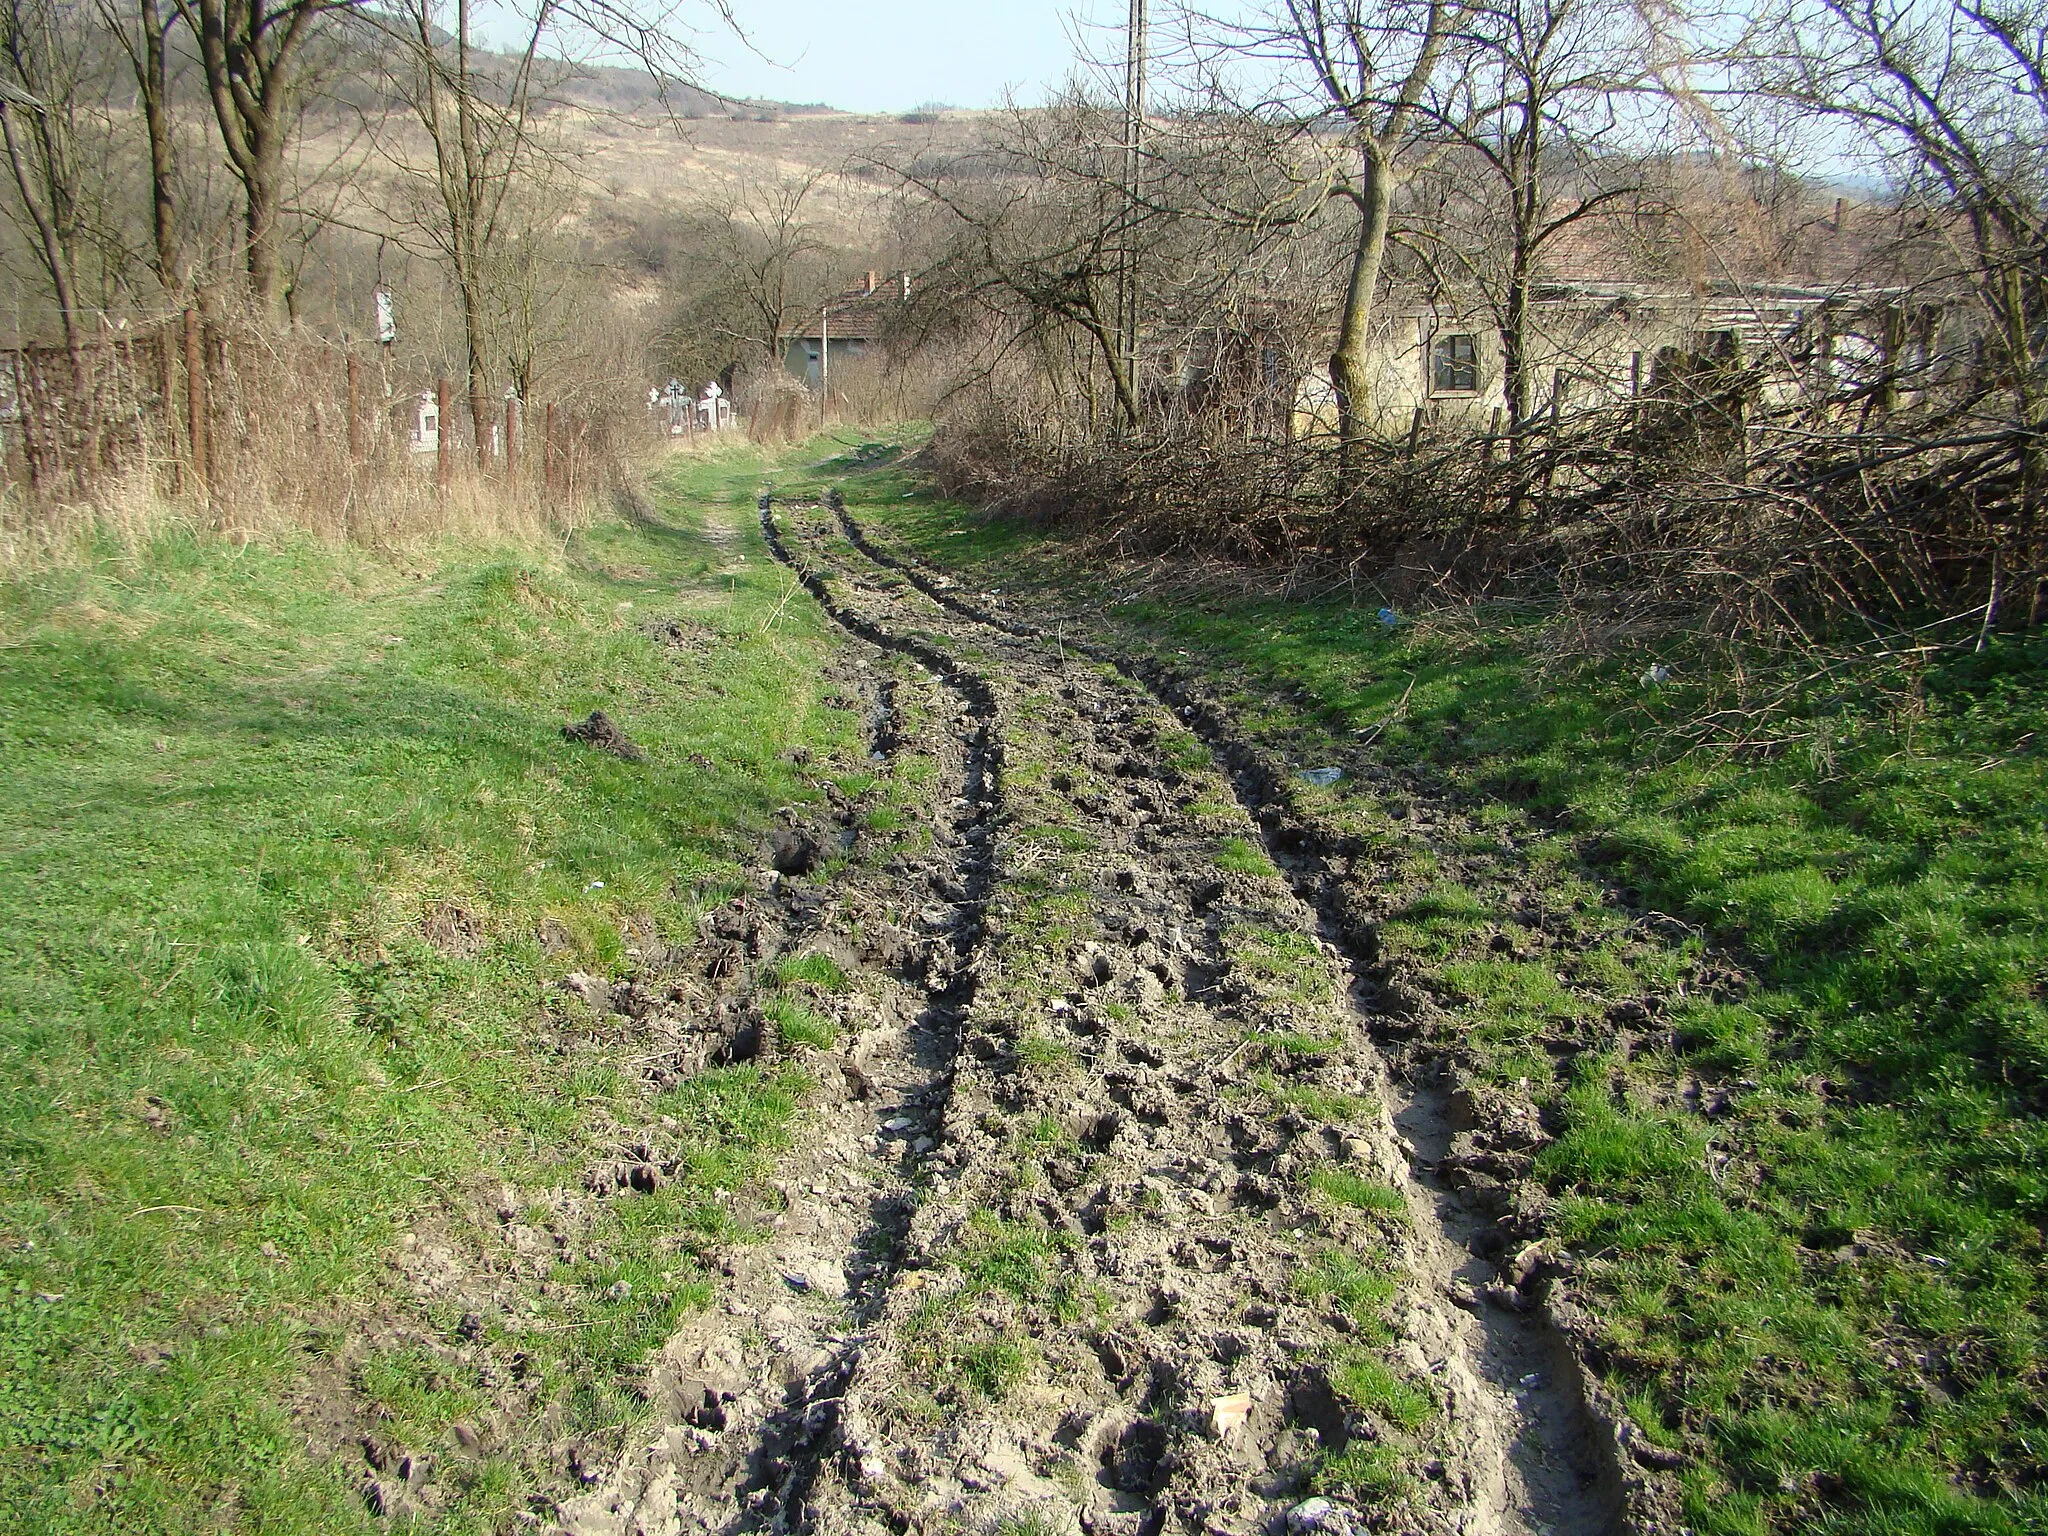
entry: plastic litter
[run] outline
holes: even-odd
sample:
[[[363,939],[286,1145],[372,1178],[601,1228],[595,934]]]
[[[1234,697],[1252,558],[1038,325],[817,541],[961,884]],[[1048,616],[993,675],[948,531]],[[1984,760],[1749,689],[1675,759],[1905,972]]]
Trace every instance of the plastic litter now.
[[[1377,612],[1377,620],[1383,627],[1391,629],[1401,622],[1400,617],[1395,611],[1388,607],[1382,607]]]
[[[1342,777],[1343,771],[1340,767],[1330,766],[1297,770],[1297,777],[1318,787],[1327,788],[1336,784]]]
[[[1653,663],[1639,678],[1640,685],[1647,687],[1662,685],[1669,680],[1670,674],[1668,667],[1661,663]]]

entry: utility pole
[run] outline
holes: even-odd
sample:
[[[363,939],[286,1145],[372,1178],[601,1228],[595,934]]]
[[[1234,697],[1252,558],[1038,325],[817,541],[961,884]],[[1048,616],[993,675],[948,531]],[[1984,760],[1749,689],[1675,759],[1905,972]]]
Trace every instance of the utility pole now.
[[[1142,176],[1142,143],[1146,120],[1147,28],[1147,0],[1129,0],[1125,80],[1124,187],[1123,227],[1120,249],[1117,313],[1119,348],[1133,402],[1139,398],[1139,279],[1136,235]]]

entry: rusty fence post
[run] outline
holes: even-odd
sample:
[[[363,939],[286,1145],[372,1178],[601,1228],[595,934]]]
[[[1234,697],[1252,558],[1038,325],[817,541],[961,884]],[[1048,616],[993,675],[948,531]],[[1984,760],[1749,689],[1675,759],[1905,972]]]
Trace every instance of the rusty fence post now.
[[[187,386],[187,428],[192,481],[194,490],[202,496],[210,494],[211,484],[207,435],[207,396],[206,373],[200,318],[196,308],[189,307],[184,310],[184,345]]]
[[[360,371],[358,358],[352,351],[345,353],[347,396],[347,439],[350,462],[360,461],[364,453],[364,436],[362,427],[360,403]]]
[[[504,474],[508,481],[516,477],[518,465],[519,435],[521,404],[517,396],[508,396],[505,403],[504,438]]]
[[[35,412],[29,385],[34,362],[29,358],[30,373],[23,373],[24,351],[17,350],[10,354],[17,410],[18,427],[25,469],[32,494],[40,493],[43,476],[39,447],[35,432]]]
[[[445,496],[451,483],[452,467],[452,436],[449,419],[451,396],[450,383],[444,375],[436,380],[436,483],[438,491]]]

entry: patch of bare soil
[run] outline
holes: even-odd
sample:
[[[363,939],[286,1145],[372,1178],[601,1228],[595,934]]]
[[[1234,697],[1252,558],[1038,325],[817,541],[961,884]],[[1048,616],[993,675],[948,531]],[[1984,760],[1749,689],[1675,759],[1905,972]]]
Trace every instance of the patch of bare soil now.
[[[1198,686],[1040,632],[1027,612],[988,613],[940,579],[873,546],[837,505],[762,504],[769,547],[863,650],[830,681],[866,719],[881,786],[768,840],[753,893],[711,915],[695,947],[652,958],[625,984],[571,976],[573,1029],[629,1031],[652,1086],[780,1048],[771,981],[796,957],[828,956],[844,982],[802,994],[837,1027],[831,1047],[803,1047],[822,1080],[764,1194],[736,1204],[716,1298],[662,1347],[644,1385],[647,1416],[612,1436],[548,1442],[579,1487],[552,1510],[553,1528],[577,1536],[813,1531],[1353,1536],[1365,1530],[1520,1535],[1675,1531],[1670,1492],[1617,1405],[1598,1390],[1527,1173],[1544,1133],[1532,1105],[1413,1049],[1414,1018],[1389,1014],[1348,850],[1290,799],[1287,767],[1237,737],[1226,710]],[[517,1284],[489,1278],[496,1252],[550,1259],[592,1204],[660,1187],[690,1150],[657,1125],[624,1128],[579,1191],[499,1191],[478,1215],[502,1245],[418,1233],[418,1286],[468,1308],[518,1306]],[[360,1439],[372,1504],[393,1513],[432,1508],[436,1462],[465,1448],[412,1448],[343,1421],[332,1437]],[[541,1413],[507,1359],[495,1414]]]
[[[1053,773],[1070,820],[1093,834],[1131,822],[1136,834],[1111,833],[1105,853],[1134,867],[1092,885],[1090,905],[1105,919],[1115,953],[1115,907],[1136,887],[1157,882],[1169,900],[1138,931],[1203,935],[1190,949],[1191,974],[1212,978],[1208,988],[1164,987],[1164,998],[1134,1000],[1109,1033],[1119,1037],[1166,1018],[1172,1046],[1139,1045],[1140,1055],[1161,1055],[1160,1071],[1206,1035],[1216,1048],[1251,1031],[1251,1050],[1200,1062],[1200,1085],[1214,1094],[1227,1087],[1230,1068],[1259,1060],[1258,1025],[1283,1021],[1300,1035],[1334,1016],[1344,1046],[1326,1055],[1268,1054],[1270,1077],[1308,1091],[1275,1121],[1270,1164],[1232,1165],[1268,1180],[1260,1195],[1278,1194],[1259,1240],[1232,1237],[1220,1287],[1191,1279],[1202,1267],[1199,1237],[1190,1248],[1184,1236],[1196,1224],[1182,1212],[1165,1224],[1182,1235],[1149,1283],[1184,1294],[1171,1306],[1153,1306],[1145,1327],[1171,1326],[1189,1288],[1226,1295],[1240,1322],[1282,1310],[1261,1298],[1312,1261],[1318,1242],[1336,1239],[1362,1250],[1372,1241],[1299,1187],[1346,1157],[1405,1193],[1408,1220],[1378,1237],[1404,1281],[1392,1322],[1395,1356],[1441,1404],[1418,1486],[1349,1518],[1391,1528],[1528,1531],[1676,1529],[1668,1456],[1642,1438],[1587,1372],[1593,1333],[1569,1296],[1558,1254],[1543,1241],[1541,1193],[1526,1178],[1534,1150],[1547,1139],[1531,1102],[1472,1082],[1457,1071],[1455,1054],[1405,1049],[1418,1033],[1412,1016],[1388,1014],[1373,956],[1370,903],[1352,879],[1351,841],[1295,805],[1288,766],[1240,737],[1222,705],[1199,684],[1073,641],[1071,629],[1047,645],[1028,614],[995,611],[961,597],[952,584],[876,547],[836,504],[829,529],[821,516],[805,542],[814,588],[830,563],[845,573],[831,590],[869,626],[934,637],[980,654],[1000,696],[1023,688],[1042,717],[1046,694],[1063,699],[1049,761],[1069,752],[1084,765],[1094,744],[1107,771],[1088,775],[1124,793],[1105,797],[1095,785],[1076,791],[1072,772]],[[1335,1422],[1315,1426],[1297,1389],[1302,1362],[1342,1355],[1344,1346],[1296,1333],[1278,1358],[1245,1354],[1237,1333],[1205,1362],[1169,1352],[1137,1374],[1147,1386],[1123,1407],[1147,1418],[1147,1404],[1173,1403],[1182,1417],[1165,1416],[1169,1431],[1202,1436],[1204,1390],[1256,1380],[1252,1401],[1279,1402],[1281,1428],[1338,1441],[1294,1460],[1292,1479],[1274,1477],[1301,1440],[1257,1440],[1258,1411],[1246,1419],[1259,1469],[1234,1497],[1221,1497],[1214,1457],[1162,1442],[1163,1465],[1208,1468],[1197,1479],[1208,1496],[1176,1504],[1165,1481],[1119,1470],[1121,1454],[1076,1431],[1071,1401],[1037,1463],[1040,1476],[1068,1488],[1075,1468],[1060,1472],[1060,1448],[1098,1483],[1105,1478],[1091,1463],[1107,1454],[1112,1508],[1081,1500],[1078,1516],[1091,1529],[1105,1517],[1142,1514],[1137,1528],[1176,1512],[1182,1522],[1237,1527],[1276,1525],[1317,1465],[1341,1464],[1352,1439],[1373,1439],[1372,1414],[1344,1408]],[[1295,966],[1278,1019],[1258,1019],[1258,986],[1246,986],[1245,955],[1231,953],[1232,918],[1248,927],[1313,936],[1330,961],[1331,995],[1310,1001]],[[1233,824],[1257,835],[1292,889],[1291,910],[1269,890],[1258,907],[1228,917],[1211,873],[1198,888],[1185,875]],[[1228,813],[1218,820],[1212,798],[1185,790],[1200,774],[1151,750],[1177,720],[1195,731],[1226,775]],[[1157,1169],[1202,1167],[1180,1127],[1184,1115],[1198,1124],[1220,1108],[1195,1091],[1146,1135],[1148,1148],[1173,1150]],[[1372,1105],[1361,1125],[1289,1126],[1307,1118],[1302,1103],[1324,1105],[1348,1095]],[[1081,1053],[1081,1085],[1115,1091],[1121,1041]],[[1016,731],[1003,720],[1014,771],[1008,813],[998,831],[999,852],[1041,808],[1020,806]],[[1237,1392],[1216,1392],[1206,1416],[1213,1445],[1219,1423],[1235,1424]],[[941,1404],[930,1439],[961,1444],[958,1404]],[[1028,1110],[1036,1081],[1023,1088],[990,1083],[989,1102],[1006,1109],[1005,1093]],[[958,1198],[960,1211],[1005,1210],[993,1189]],[[970,1053],[955,1104],[967,1102],[969,1075],[990,1072],[984,1054]],[[1063,1017],[1087,1019],[1086,991],[1067,996]],[[1109,1246],[1118,1265],[1145,1246],[1119,1240]],[[934,1195],[916,1226],[938,1222],[945,1203]],[[941,1478],[939,1502],[961,1515],[960,1500]],[[1051,1371],[1073,1398],[1077,1377],[1064,1369]],[[1089,679],[1082,697],[1060,682],[1079,674]],[[1392,1045],[1399,1070],[1388,1073],[1379,1046]],[[1086,669],[1065,665],[1076,651],[1098,664]],[[1040,1219],[1059,1225],[1039,1196]],[[1132,1480],[1148,1484],[1132,1506]],[[908,1504],[933,1512],[928,1494]],[[867,1465],[870,1482],[888,1469]],[[1145,1153],[1125,1156],[1135,1170]],[[1272,1184],[1275,1163],[1287,1178]],[[1052,821],[1062,806],[1042,807]]]

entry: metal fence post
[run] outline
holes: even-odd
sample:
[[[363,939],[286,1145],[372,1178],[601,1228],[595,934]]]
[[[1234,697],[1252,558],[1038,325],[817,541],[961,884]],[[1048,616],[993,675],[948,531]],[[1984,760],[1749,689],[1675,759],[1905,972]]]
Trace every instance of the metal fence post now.
[[[189,307],[184,310],[184,343],[187,386],[188,440],[194,488],[202,495],[210,494],[211,484],[207,435],[207,396],[206,373],[200,320],[197,308]]]
[[[352,351],[345,354],[346,360],[348,451],[352,463],[363,458],[364,446],[360,406],[360,372],[358,359]]]
[[[437,418],[436,487],[444,497],[450,487],[452,470],[451,435],[449,416],[451,393],[449,381],[444,375],[436,383]]]

